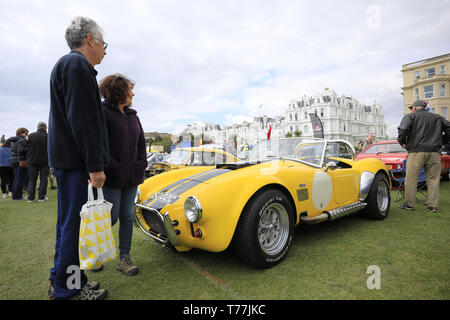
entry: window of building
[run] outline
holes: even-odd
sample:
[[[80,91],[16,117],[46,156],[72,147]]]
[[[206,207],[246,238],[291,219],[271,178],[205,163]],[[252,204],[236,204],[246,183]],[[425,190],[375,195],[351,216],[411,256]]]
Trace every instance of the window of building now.
[[[307,119],[308,117],[307,112],[304,112],[304,118]]]
[[[292,121],[292,114],[290,114],[290,121]]]
[[[445,97],[446,95],[446,91],[445,84],[440,84],[440,97]]]
[[[440,74],[445,74],[445,65],[441,66],[440,67]]]
[[[426,99],[430,99],[434,97],[433,92],[433,85],[428,85],[430,86],[424,86],[424,98]]]
[[[420,71],[416,71],[416,79],[419,79],[420,77]]]
[[[435,113],[435,108],[433,106],[431,109],[432,114],[433,113]]]
[[[324,109],[322,108],[321,107],[320,112],[321,117],[325,116],[324,115]]]
[[[441,115],[446,119],[448,119],[447,114],[447,107],[441,107]]]
[[[416,100],[419,100],[419,88],[416,88],[415,91]]]
[[[430,77],[435,75],[435,68],[430,68],[425,70],[425,75],[426,77]]]
[[[308,133],[308,127],[306,124],[304,127],[304,132],[307,133]]]
[[[298,115],[299,114],[295,113],[295,118],[296,122],[298,119]]]

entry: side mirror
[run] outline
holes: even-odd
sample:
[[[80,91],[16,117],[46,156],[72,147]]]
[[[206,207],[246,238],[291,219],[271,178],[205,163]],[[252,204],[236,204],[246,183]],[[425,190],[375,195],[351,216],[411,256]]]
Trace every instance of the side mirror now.
[[[325,169],[324,172],[327,172],[329,168],[330,169],[334,171],[336,168],[337,170],[337,165],[334,161],[330,161],[325,165]]]

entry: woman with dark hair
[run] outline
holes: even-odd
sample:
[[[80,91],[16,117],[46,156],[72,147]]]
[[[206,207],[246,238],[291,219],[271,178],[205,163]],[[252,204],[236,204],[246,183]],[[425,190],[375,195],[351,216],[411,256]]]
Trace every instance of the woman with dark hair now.
[[[146,153],[146,144],[143,130],[136,111],[130,107],[132,103],[134,82],[119,73],[105,77],[101,81],[99,87],[101,96],[105,99],[102,103],[109,136],[110,156],[109,166],[105,171],[106,179],[103,189],[105,199],[113,204],[111,212],[112,226],[119,220],[119,262],[116,269],[128,275],[137,275],[138,269],[131,260],[130,253],[133,228],[133,208],[138,185],[144,181],[145,170],[147,166]]]
[[[16,131],[16,136],[10,138],[5,142],[5,146],[10,147],[10,154],[11,164],[13,168],[14,174],[12,197],[13,200],[26,200],[23,196],[23,191],[27,176],[28,170],[26,166],[20,166],[21,161],[25,162],[27,158],[27,140],[26,138],[29,132],[27,128],[18,128]]]

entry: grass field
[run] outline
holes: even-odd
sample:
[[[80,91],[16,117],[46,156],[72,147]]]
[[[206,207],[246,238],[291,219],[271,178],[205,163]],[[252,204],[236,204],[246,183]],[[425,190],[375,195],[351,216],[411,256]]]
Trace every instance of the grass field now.
[[[107,263],[102,272],[87,271],[88,279],[98,281],[109,291],[109,299],[127,300],[132,299],[181,299],[185,300],[208,299],[278,300],[309,299],[450,299],[450,182],[441,182],[440,212],[434,215],[419,204],[414,212],[407,212],[398,208],[400,202],[392,202],[389,217],[383,221],[369,221],[353,215],[334,221],[311,226],[297,227],[291,248],[285,260],[273,269],[259,270],[240,263],[228,251],[218,254],[194,250],[182,254],[163,249],[135,227],[133,238],[132,256],[140,271],[137,276],[128,277],[115,270],[116,261]],[[49,202],[29,204],[25,201],[13,201],[9,199],[0,199],[0,299],[47,299],[49,269],[53,263],[57,203],[56,191],[48,190]],[[365,273],[370,265],[378,266],[381,272],[381,289],[368,290],[367,280],[372,273]],[[118,224],[113,229],[117,242]]]

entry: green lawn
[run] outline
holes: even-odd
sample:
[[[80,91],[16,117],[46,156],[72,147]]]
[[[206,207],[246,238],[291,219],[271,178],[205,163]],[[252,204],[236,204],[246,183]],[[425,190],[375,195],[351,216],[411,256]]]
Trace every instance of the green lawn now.
[[[132,256],[140,271],[136,277],[128,277],[115,270],[116,261],[107,263],[104,270],[98,273],[87,271],[89,279],[98,281],[109,290],[109,299],[256,299],[450,299],[450,182],[441,182],[440,212],[434,215],[419,204],[414,212],[407,212],[398,208],[399,203],[392,202],[389,217],[383,221],[369,221],[354,215],[334,221],[311,226],[298,227],[289,253],[284,261],[273,269],[259,270],[240,263],[228,251],[218,254],[194,250],[181,254],[164,249],[148,238],[136,227],[134,231]],[[56,191],[48,190],[49,202],[29,204],[25,201],[0,200],[0,299],[47,299],[49,269],[52,265],[54,247],[57,203]],[[372,265],[379,266],[381,273],[381,289],[368,290],[366,282],[370,274],[366,274],[367,268]],[[118,224],[113,229],[117,241]]]

